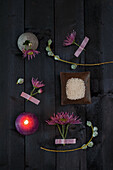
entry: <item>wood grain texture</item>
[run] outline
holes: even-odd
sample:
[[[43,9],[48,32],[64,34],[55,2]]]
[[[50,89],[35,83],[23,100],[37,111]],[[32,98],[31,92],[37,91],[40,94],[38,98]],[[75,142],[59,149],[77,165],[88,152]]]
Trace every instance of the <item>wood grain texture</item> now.
[[[41,101],[39,105],[39,106],[34,105],[34,104],[29,102],[25,103],[25,110],[28,111],[33,112],[38,118],[40,123],[39,125],[39,129],[34,135],[26,137],[26,168],[27,170],[36,169],[36,170],[40,169],[47,170],[51,169],[54,170],[55,168],[55,154],[52,154],[48,152],[46,152],[40,149],[40,146],[50,147],[48,148],[54,147],[54,143],[55,131],[54,127],[51,127],[46,124],[45,120],[48,120],[50,117],[55,111],[55,99],[54,90],[55,92],[54,85],[54,63],[52,59],[47,56],[45,48],[46,48],[47,42],[50,37],[54,40],[54,5],[53,0],[48,0],[44,1],[40,0],[36,0],[30,1],[32,0],[26,0],[25,3],[25,31],[33,32],[38,37],[40,44],[38,49],[41,53],[34,59],[31,61],[27,61],[26,59],[25,66],[25,74],[26,78],[25,82],[25,89],[29,94],[32,89],[31,80],[32,77],[37,78],[37,76],[41,82],[42,79],[46,86],[44,88],[44,93],[40,94],[36,96]]]
[[[104,95],[102,99],[102,122],[102,154],[103,166],[103,170],[112,170],[113,168],[113,147],[112,149],[113,138],[112,134],[113,126],[112,124],[113,118],[113,77],[112,75],[113,65],[108,65],[110,66],[103,66],[102,87],[103,93]],[[105,60],[113,60],[113,47],[112,49],[113,37],[113,1],[111,0],[108,2],[105,0],[101,2],[102,6],[102,16],[101,31],[102,29],[101,39],[102,55],[102,59]]]
[[[70,65],[56,61],[52,58],[47,56],[45,48],[50,37],[53,41],[52,48],[54,52],[64,59],[75,62],[82,63],[95,63],[113,60],[113,50],[112,46],[113,36],[113,29],[112,25],[113,17],[113,4],[112,0],[97,0],[93,1],[89,0],[38,0],[3,0],[5,1],[0,0],[0,20],[1,24],[0,29],[0,92],[1,95],[0,100],[0,170],[113,170],[113,152],[112,145],[113,141],[112,132],[113,128],[112,124],[113,120],[113,77],[112,72],[113,68],[113,64],[91,67],[84,67],[78,66],[76,70],[71,70]],[[91,89],[92,103],[89,105],[71,105],[61,106],[61,95],[60,72],[83,72],[86,71],[90,71],[91,75]],[[55,138],[60,138],[58,130],[53,126],[49,126],[44,122],[55,112],[65,111],[74,112],[81,117],[83,125],[70,126],[67,138],[76,138],[78,143],[74,146],[70,145],[64,146],[55,146],[54,142]],[[30,61],[22,59],[22,54],[16,45],[17,39],[23,32],[33,32],[38,38],[40,43],[38,49],[41,53],[34,59]],[[14,123],[17,116],[24,111],[33,113],[38,117],[40,125],[38,131],[32,135],[24,137],[17,132]],[[89,140],[91,133],[89,128],[85,128],[86,120],[92,121],[93,125],[99,127],[99,136],[93,139],[94,147],[86,150],[82,150],[68,153],[52,153],[41,150],[39,146],[55,149],[69,149],[81,146],[84,143]],[[23,90],[28,93],[32,90],[31,77],[42,79],[46,85],[44,88],[44,93],[36,96],[41,102],[38,106],[30,102],[26,102],[20,95]],[[91,38],[86,47],[86,52],[83,52],[77,59],[73,54],[78,47],[75,46],[63,47],[63,41],[65,38],[73,29],[77,32],[76,37],[76,42],[80,44],[85,36]],[[25,83],[22,85],[16,85],[16,80],[21,77],[25,78]]]
[[[73,32],[71,31],[75,30],[77,34],[76,37],[76,42],[80,44],[84,37],[84,1],[78,1],[69,0],[71,1],[66,0],[65,1],[56,0],[55,3],[55,54],[59,54],[61,58],[71,61],[83,62],[84,64],[84,52],[77,60],[76,58],[73,54],[78,47],[75,46],[63,47],[63,42],[68,33]],[[71,72],[84,71],[84,68],[79,68],[78,67],[76,71],[71,70],[70,65],[64,63],[56,62],[55,65],[55,81],[56,87],[55,85],[56,91],[56,112],[64,111],[73,112],[78,115],[82,117],[82,121],[84,125],[85,121],[85,107],[82,105],[71,105],[61,106],[61,94],[60,75],[59,77],[60,72]],[[74,170],[80,170],[78,169],[85,170],[86,168],[86,155],[85,151],[80,150],[82,151],[78,151],[70,153],[63,154],[61,153],[57,153],[56,161],[57,161],[56,169],[59,170],[69,170],[70,168]],[[82,145],[85,141],[85,130],[82,126],[78,125],[79,126],[71,126],[69,130],[68,137],[69,138],[77,137],[77,144],[74,146],[70,145],[64,146],[66,147],[61,146],[57,146],[57,149],[70,149],[74,147],[78,147]],[[56,131],[57,137],[58,135],[58,131]]]
[[[86,112],[87,118],[87,120],[93,121],[92,122],[94,126],[98,126],[99,130],[99,136],[95,139],[93,139],[94,144],[95,144],[93,148],[88,150],[87,151],[87,169],[90,170],[94,170],[98,169],[100,170],[103,168],[102,165],[102,152],[100,148],[103,146],[101,146],[102,138],[102,107],[103,107],[101,103],[103,90],[102,91],[103,85],[102,87],[103,75],[103,66],[98,66],[94,67],[89,67],[85,69],[91,72],[91,88],[92,104],[87,106]],[[90,39],[89,44],[85,58],[86,58],[86,63],[96,63],[101,62],[103,61],[101,55],[102,55],[101,40],[101,36],[102,32],[101,31],[102,11],[101,0],[93,2],[89,1],[85,1],[85,32]],[[109,67],[108,64],[107,67]],[[98,161],[97,159],[98,156]]]
[[[19,114],[20,113],[24,111],[24,104],[23,100],[19,98],[20,92],[24,89],[24,85],[18,86],[20,85],[16,85],[16,82],[19,77],[24,77],[24,61],[23,61],[18,49],[16,43],[18,37],[24,30],[24,4],[22,0],[15,2],[17,1],[11,0],[12,1],[5,0],[7,1],[0,1],[0,20],[1,24],[0,29],[0,47],[1,45],[0,52],[1,56],[0,57],[0,95],[1,93],[0,102],[0,169],[3,170],[17,170],[24,169],[24,137],[18,134],[15,128],[15,127],[14,123],[16,118]]]

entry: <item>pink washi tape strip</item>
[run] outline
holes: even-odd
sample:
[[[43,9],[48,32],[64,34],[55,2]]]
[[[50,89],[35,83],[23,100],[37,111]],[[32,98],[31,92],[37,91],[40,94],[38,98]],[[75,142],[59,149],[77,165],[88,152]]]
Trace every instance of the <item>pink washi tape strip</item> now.
[[[84,48],[87,44],[89,40],[89,38],[87,37],[85,37],[80,46],[76,51],[74,54],[77,58],[79,55],[80,55]]]
[[[76,139],[55,139],[55,144],[75,144],[76,143]]]
[[[37,106],[40,102],[41,101],[31,96],[24,92],[22,92],[20,96],[36,104]]]

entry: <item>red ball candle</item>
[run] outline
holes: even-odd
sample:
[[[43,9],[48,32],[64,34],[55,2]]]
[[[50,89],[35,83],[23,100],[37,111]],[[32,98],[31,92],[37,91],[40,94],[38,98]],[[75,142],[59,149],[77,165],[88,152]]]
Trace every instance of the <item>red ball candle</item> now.
[[[33,114],[28,112],[23,112],[25,113],[21,113],[17,118],[15,122],[15,125],[18,132],[23,135],[30,135],[34,133],[38,128],[39,124],[37,117]]]

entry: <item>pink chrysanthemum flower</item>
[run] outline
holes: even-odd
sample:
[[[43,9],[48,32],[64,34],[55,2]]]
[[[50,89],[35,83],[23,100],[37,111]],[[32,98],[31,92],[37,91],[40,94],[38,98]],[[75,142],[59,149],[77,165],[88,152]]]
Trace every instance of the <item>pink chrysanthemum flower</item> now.
[[[72,45],[73,44],[75,40],[76,32],[74,30],[71,34],[66,37],[66,41],[65,39],[63,45],[66,46]]]
[[[62,113],[57,113],[56,115],[54,114],[50,119],[52,120],[47,120],[46,122],[50,125],[56,125],[59,131],[59,132],[63,139],[66,139],[67,134],[69,126],[71,125],[69,124],[80,124],[82,123],[78,116],[74,116],[73,112],[72,114],[70,114],[67,112],[60,112]],[[63,145],[65,145],[64,143]]]
[[[59,125],[74,124],[81,124],[82,123],[80,119],[78,119],[78,116],[74,116],[73,112],[70,116],[69,113],[65,112],[60,112],[62,113],[57,113],[56,115],[54,114],[53,118],[51,115],[51,120],[47,120],[46,122],[50,125]]]
[[[32,78],[32,84],[34,88],[40,88],[46,85],[41,83],[43,82],[41,81],[42,82],[38,81],[38,77],[37,79]]]
[[[32,49],[28,49],[28,50],[23,49],[23,52],[22,50],[24,58],[28,56],[28,60],[32,59],[34,57],[35,59],[35,55],[40,53],[40,52]]]

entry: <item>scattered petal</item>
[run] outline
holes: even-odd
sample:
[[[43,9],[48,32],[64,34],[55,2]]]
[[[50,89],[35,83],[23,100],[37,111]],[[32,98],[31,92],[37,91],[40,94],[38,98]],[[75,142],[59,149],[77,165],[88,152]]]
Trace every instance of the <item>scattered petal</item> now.
[[[16,84],[23,84],[24,83],[24,79],[22,78],[20,78],[18,79]]]
[[[82,149],[87,149],[87,146],[84,146],[87,144],[83,144],[85,145],[82,145]]]
[[[87,121],[87,126],[91,127],[90,126],[93,124],[89,121]]]
[[[93,132],[93,137],[94,137],[98,136],[98,132],[96,131]]]
[[[71,64],[71,69],[76,69],[77,67],[76,63],[75,65],[74,63],[72,66]]]
[[[52,43],[52,40],[50,38],[48,41],[48,42],[49,47]]]
[[[96,127],[93,128],[94,131],[98,131],[98,128]]]
[[[57,55],[55,55],[54,59],[57,60],[59,60],[61,58]]]
[[[91,141],[88,145],[88,147],[93,147],[94,143]]]
[[[48,51],[50,51],[50,47],[47,46],[46,49],[46,51],[50,52]]]

